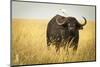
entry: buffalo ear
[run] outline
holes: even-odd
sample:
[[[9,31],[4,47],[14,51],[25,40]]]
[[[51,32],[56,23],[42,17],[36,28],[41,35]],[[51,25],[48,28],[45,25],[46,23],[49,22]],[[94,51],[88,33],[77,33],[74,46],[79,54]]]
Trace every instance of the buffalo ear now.
[[[83,26],[80,26],[79,29],[82,30],[83,28]]]
[[[83,28],[84,27],[79,24],[76,25],[77,29],[82,30]]]

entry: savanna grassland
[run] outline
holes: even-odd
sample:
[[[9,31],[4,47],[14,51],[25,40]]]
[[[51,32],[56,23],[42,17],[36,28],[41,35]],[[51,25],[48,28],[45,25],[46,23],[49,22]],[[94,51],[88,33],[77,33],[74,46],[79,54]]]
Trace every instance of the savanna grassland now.
[[[54,45],[53,47],[52,45],[50,50],[47,49],[46,40],[46,35],[47,23],[49,22],[48,20],[40,19],[15,19],[15,17],[12,21],[12,65],[16,65],[19,64],[17,65],[28,64],[35,64],[52,63],[61,63],[66,62],[83,61],[92,61],[96,60],[95,57],[96,56],[95,49],[96,49],[95,44],[95,22],[91,21],[88,21],[86,25],[83,30],[80,30],[80,38],[78,48],[76,55],[72,56],[74,55],[69,54],[69,55],[66,56],[66,51],[64,51],[61,47],[60,52],[61,53],[56,53]],[[69,51],[71,54],[71,49],[69,49]]]

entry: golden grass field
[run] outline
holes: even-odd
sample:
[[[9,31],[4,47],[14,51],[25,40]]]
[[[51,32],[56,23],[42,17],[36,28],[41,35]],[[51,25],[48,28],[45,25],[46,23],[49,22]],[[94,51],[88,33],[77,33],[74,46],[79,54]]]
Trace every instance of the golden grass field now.
[[[58,63],[69,62],[86,61],[92,61],[96,60],[95,55],[96,57],[95,48],[96,50],[95,43],[95,22],[91,21],[88,21],[87,25],[86,26],[85,25],[83,30],[80,30],[80,38],[78,48],[76,55],[74,55],[74,56],[70,54],[67,56],[66,56],[65,52],[61,47],[60,53],[56,53],[54,46],[53,47],[52,45],[50,50],[47,49],[46,40],[46,35],[47,23],[49,22],[48,20],[38,19],[15,19],[15,17],[12,21],[12,65],[16,65],[31,64],[37,64],[54,63]],[[69,50],[71,50],[70,48]]]

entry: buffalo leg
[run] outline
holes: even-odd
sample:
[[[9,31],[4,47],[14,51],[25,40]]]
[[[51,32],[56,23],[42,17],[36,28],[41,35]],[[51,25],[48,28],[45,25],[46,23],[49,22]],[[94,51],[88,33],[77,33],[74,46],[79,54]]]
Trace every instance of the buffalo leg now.
[[[60,45],[58,44],[56,44],[55,49],[56,47],[56,52],[60,52],[60,51],[59,48],[60,50]]]
[[[73,50],[73,54],[77,54],[76,53],[78,46],[79,36],[78,36],[74,39],[73,46],[74,44]]]
[[[73,55],[75,55],[77,51],[77,47],[79,46],[75,45],[73,48]]]
[[[47,42],[47,47],[50,47],[51,42]]]
[[[66,47],[66,55],[69,55],[68,44]]]
[[[49,51],[50,49],[50,47],[51,43],[49,39],[47,39],[47,47]]]
[[[47,45],[48,50],[50,50],[50,43],[51,45],[50,41]]]

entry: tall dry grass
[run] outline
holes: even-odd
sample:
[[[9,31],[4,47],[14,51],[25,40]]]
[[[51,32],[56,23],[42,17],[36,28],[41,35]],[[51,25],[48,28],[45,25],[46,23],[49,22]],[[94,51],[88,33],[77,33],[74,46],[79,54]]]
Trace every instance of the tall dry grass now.
[[[12,63],[13,65],[28,64],[36,64],[53,63],[58,63],[69,62],[86,61],[92,61],[96,60],[95,57],[95,48],[96,50],[95,43],[95,22],[91,21],[88,21],[87,25],[86,26],[85,25],[83,30],[80,30],[80,36],[78,48],[76,55],[71,55],[71,53],[70,54],[66,56],[66,51],[64,51],[61,47],[59,55],[58,53],[56,53],[54,46],[53,47],[52,45],[50,50],[47,49],[46,40],[46,34],[47,24],[48,20],[32,19],[34,20],[30,19],[13,19],[12,24]],[[69,49],[69,53],[70,51],[71,52],[71,49]]]

